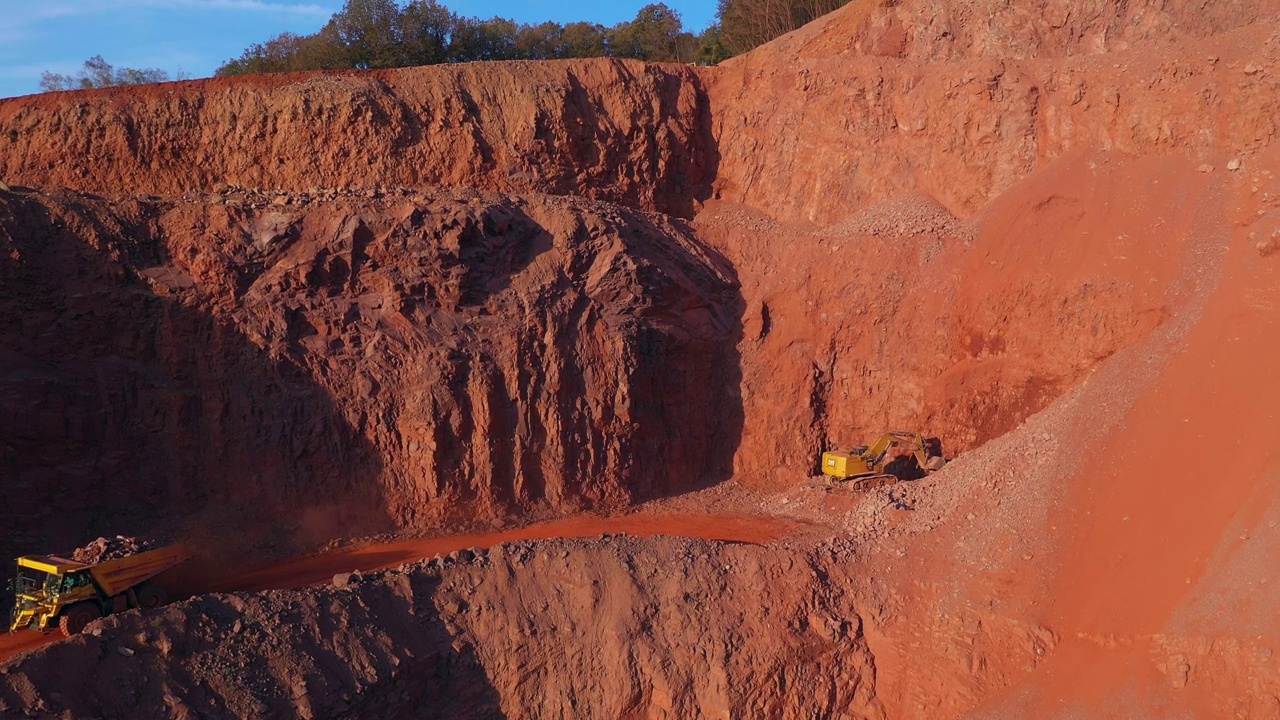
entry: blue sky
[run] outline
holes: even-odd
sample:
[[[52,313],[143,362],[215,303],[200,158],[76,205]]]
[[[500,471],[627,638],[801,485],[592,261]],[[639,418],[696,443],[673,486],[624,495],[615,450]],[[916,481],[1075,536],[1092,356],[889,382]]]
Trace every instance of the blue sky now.
[[[302,34],[317,31],[345,2],[339,0],[0,0],[0,98],[38,92],[39,77],[44,70],[75,75],[90,56],[101,55],[116,67],[157,67],[175,76],[180,70],[195,78],[209,76],[222,63],[241,54],[246,47],[286,31]],[[608,25],[633,18],[639,9],[653,0],[613,0],[605,4],[558,0],[445,0],[441,3],[460,15],[486,18],[500,15],[521,22],[586,20]],[[666,0],[666,4],[682,13],[686,30],[697,32],[712,22],[717,0]]]

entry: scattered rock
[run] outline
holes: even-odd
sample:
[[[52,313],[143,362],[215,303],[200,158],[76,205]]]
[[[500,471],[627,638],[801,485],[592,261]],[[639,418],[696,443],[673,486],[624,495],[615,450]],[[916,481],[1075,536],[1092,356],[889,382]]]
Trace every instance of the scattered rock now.
[[[1183,655],[1175,655],[1170,657],[1167,663],[1167,670],[1171,685],[1175,688],[1184,688],[1187,684],[1191,667],[1188,658]]]
[[[340,573],[333,576],[332,583],[333,587],[340,589],[348,587],[350,585],[352,578],[352,573]]]
[[[119,654],[126,657],[131,657],[135,655],[135,651],[129,648],[121,646],[118,646],[116,649]]]
[[[1240,169],[1242,165],[1241,160],[1237,158],[1229,161],[1226,166],[1228,170],[1232,171],[1236,171]]]
[[[1207,164],[1201,164],[1197,169],[1198,172],[1203,173],[1209,173],[1213,172],[1214,168],[1212,165],[1205,163]]]

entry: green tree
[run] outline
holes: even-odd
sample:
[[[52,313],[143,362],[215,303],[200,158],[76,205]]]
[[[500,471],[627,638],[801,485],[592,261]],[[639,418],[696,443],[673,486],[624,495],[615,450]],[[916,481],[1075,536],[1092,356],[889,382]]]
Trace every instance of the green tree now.
[[[347,0],[342,9],[331,18],[325,29],[335,33],[338,43],[346,49],[349,67],[360,69],[388,68],[402,66],[404,58],[403,47],[399,33],[400,9],[394,0]]]
[[[513,59],[516,37],[519,31],[519,25],[512,20],[496,17],[489,20],[463,19],[458,23],[450,47],[450,62],[462,62]]]
[[[679,13],[661,2],[642,7],[633,21],[620,24],[611,29],[608,39],[610,55],[659,62],[677,61],[677,39],[682,30],[682,22]]]
[[[634,19],[609,28],[587,22],[522,25],[498,16],[487,20],[459,17],[437,0],[348,0],[319,33],[303,36],[286,33],[247,49],[241,56],[219,67],[218,75],[323,69],[384,68],[452,62],[599,57],[606,56],[634,58],[648,61],[717,63],[739,50],[772,37],[768,34],[830,6],[839,7],[843,0],[718,0],[722,21],[696,35],[684,31],[680,14],[661,2],[642,7]],[[724,17],[733,19],[738,37],[732,34]],[[87,72],[96,83],[98,67]],[[62,82],[58,75],[50,82]]]
[[[432,0],[416,0],[405,7],[399,16],[397,36],[403,45],[402,56],[405,65],[422,65],[448,62],[450,55],[450,47],[459,23],[459,18],[447,8]]]
[[[309,70],[343,69],[349,67],[347,54],[337,41],[336,35],[331,29],[307,36],[300,36],[290,33],[284,33],[264,43],[253,45],[237,59],[229,61],[220,67],[215,74],[220,76],[274,72],[288,72]]]
[[[705,30],[698,38],[699,45],[694,62],[705,65],[715,65],[732,56],[721,41],[721,29],[719,23],[714,23]]]
[[[565,53],[564,57],[573,58],[601,57],[607,54],[605,27],[598,24],[583,22],[577,22],[566,25],[561,36]]]
[[[564,27],[555,22],[547,22],[537,25],[527,25],[521,26],[517,33],[513,48],[514,57],[520,59],[554,59],[568,57],[568,52],[563,40]]]
[[[84,62],[82,71],[74,76],[55,73],[48,71],[42,73],[40,84],[41,91],[46,92],[80,89],[89,89],[125,85],[137,85],[164,82],[170,79],[168,73],[163,70],[155,68],[122,68],[117,70],[99,54]],[[179,73],[178,79],[185,79],[185,74]]]

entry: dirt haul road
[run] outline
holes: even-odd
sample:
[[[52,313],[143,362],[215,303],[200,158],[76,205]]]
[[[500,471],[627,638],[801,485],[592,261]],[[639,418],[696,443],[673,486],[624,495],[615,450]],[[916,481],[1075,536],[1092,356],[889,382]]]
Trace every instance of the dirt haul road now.
[[[798,528],[796,523],[776,518],[679,514],[634,514],[620,517],[578,516],[506,530],[428,538],[415,538],[376,543],[359,543],[332,551],[241,571],[215,570],[211,561],[198,558],[189,565],[170,576],[169,583],[174,597],[187,597],[217,592],[250,592],[307,587],[326,583],[339,573],[378,571],[467,548],[486,548],[510,541],[589,537],[605,534],[622,534],[640,537],[651,537],[663,535],[756,544],[765,544],[788,536]],[[21,631],[0,636],[0,664],[19,653],[42,647],[62,639],[62,634]]]

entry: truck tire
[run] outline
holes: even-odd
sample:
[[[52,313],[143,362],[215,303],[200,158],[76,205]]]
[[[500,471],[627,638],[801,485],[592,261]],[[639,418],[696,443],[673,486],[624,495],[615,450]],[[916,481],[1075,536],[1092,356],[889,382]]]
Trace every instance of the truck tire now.
[[[152,609],[160,607],[168,603],[168,594],[161,586],[151,583],[145,583],[137,588],[136,593],[138,607],[145,609]]]
[[[101,613],[98,607],[92,602],[82,602],[71,606],[62,612],[59,621],[59,626],[63,634],[67,637],[72,637],[82,632],[89,623],[101,617]]]

